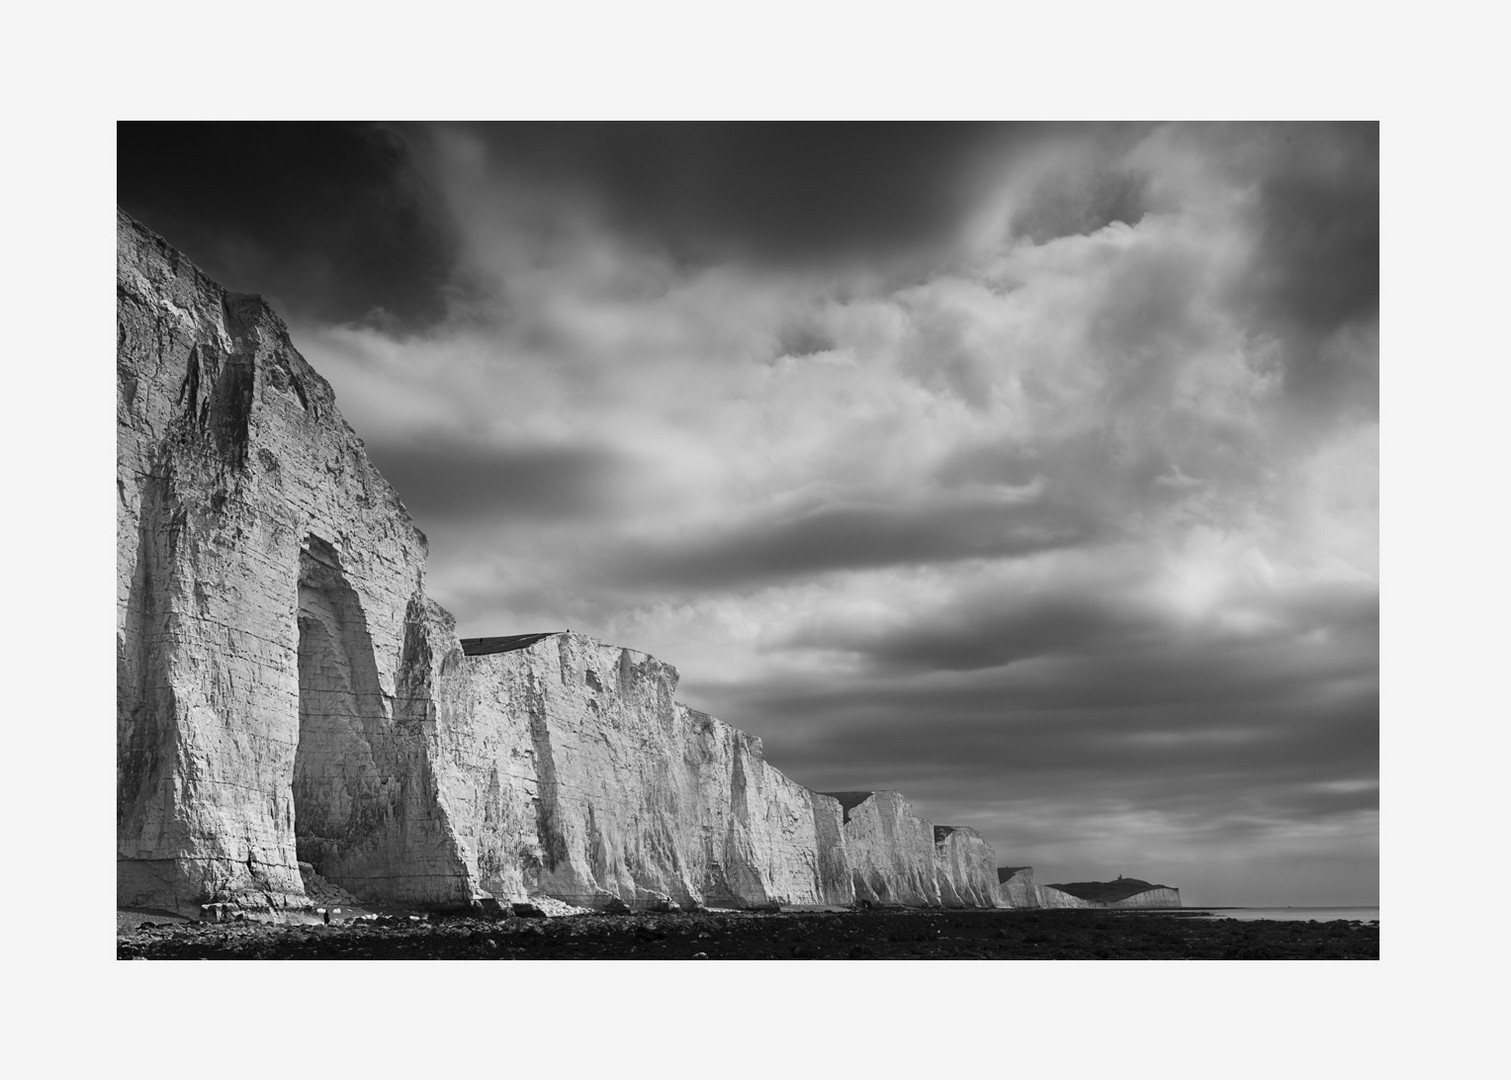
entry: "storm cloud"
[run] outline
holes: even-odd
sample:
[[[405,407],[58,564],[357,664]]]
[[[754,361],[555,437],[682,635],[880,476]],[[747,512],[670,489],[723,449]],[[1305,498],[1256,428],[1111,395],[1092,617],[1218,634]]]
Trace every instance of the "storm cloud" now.
[[[1057,506],[1043,499],[1016,500],[938,497],[912,505],[892,503],[844,503],[817,506],[790,517],[757,520],[738,530],[723,530],[683,543],[658,544],[643,550],[631,550],[614,569],[616,575],[648,587],[704,588],[739,587],[749,583],[814,575],[829,571],[916,565],[1023,556],[1089,542],[1094,536],[1094,523],[1084,520],[1073,507]]]
[[[683,264],[708,265],[737,261],[793,266],[855,258],[878,259],[930,249],[961,226],[997,171],[1051,136],[1051,129],[1034,124],[884,123],[710,123],[457,125],[454,133],[475,141],[488,167],[518,186],[564,188],[603,211],[606,226],[632,239],[664,248]],[[408,127],[397,130],[419,147],[433,134],[432,129]]]
[[[611,498],[617,478],[634,467],[610,452],[587,445],[556,446],[537,444],[502,446],[480,446],[459,441],[437,440],[410,444],[368,444],[368,453],[414,514],[426,520],[456,522],[479,519],[502,521],[514,518],[581,518],[595,516]]]
[[[119,125],[117,189],[120,205],[164,234],[231,290],[266,294],[286,317],[344,322],[370,320],[389,326],[431,323],[445,311],[445,290],[456,250],[445,218],[432,213],[433,199],[393,131],[374,124],[176,123],[125,122]]]

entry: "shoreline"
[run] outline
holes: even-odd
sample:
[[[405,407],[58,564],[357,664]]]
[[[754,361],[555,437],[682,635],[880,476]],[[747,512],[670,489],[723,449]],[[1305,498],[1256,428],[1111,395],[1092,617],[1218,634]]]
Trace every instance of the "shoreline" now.
[[[1241,920],[1212,914],[1218,909],[1194,908],[1178,910],[910,909],[828,912],[711,912],[560,915],[555,917],[386,916],[329,925],[255,922],[146,924],[117,933],[117,959],[1106,959],[1379,959],[1379,927],[1359,921]]]

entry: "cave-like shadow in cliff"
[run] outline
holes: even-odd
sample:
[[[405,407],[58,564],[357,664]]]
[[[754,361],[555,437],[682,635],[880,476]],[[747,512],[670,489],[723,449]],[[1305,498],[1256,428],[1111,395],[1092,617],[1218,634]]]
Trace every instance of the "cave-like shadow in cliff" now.
[[[344,887],[356,886],[366,870],[364,846],[384,825],[383,777],[374,759],[373,737],[381,738],[388,721],[366,617],[331,545],[311,535],[301,550],[298,590],[298,632],[299,730],[293,777],[294,828],[297,857],[326,879]]]

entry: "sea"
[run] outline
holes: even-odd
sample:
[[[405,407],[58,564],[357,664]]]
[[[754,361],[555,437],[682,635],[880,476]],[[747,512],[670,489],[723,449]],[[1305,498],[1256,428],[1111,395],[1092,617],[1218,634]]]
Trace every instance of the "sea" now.
[[[1193,905],[1190,910],[1208,912],[1213,919],[1228,918],[1243,921],[1267,920],[1328,922],[1339,920],[1368,922],[1379,922],[1379,906],[1365,907],[1204,907]]]

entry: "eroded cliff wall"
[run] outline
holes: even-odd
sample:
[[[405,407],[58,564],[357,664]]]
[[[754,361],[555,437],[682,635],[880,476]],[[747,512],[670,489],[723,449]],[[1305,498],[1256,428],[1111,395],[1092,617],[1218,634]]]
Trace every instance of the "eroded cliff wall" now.
[[[1102,904],[1081,898],[1049,885],[1040,885],[1036,887],[1039,907],[1051,909],[1090,909],[1102,907]]]
[[[1004,906],[1015,908],[1038,908],[1043,906],[1040,893],[1040,887],[1034,882],[1034,872],[1032,867],[999,867],[997,871],[999,886],[999,896]]]
[[[1170,887],[1161,887],[1141,892],[1127,898],[1107,904],[1108,908],[1179,908],[1183,906],[1178,889]]]
[[[1124,909],[1179,908],[1183,906],[1177,889],[1165,886],[1147,888],[1116,899],[1092,899],[1080,896],[1052,885],[1034,885],[1031,880],[1031,868],[1026,868],[1029,872],[1028,890],[1036,902],[1027,905],[1055,909],[1106,910]],[[1004,895],[1009,895],[1009,887],[1005,882],[1003,886]],[[1011,895],[1021,895],[1015,891]],[[1096,883],[1109,885],[1114,883]]]
[[[448,824],[435,813],[431,620],[423,593],[424,540],[335,407],[330,386],[293,350],[283,323],[259,298],[227,293],[151,232],[122,213],[118,219],[118,617],[118,902],[174,907],[214,898],[284,906],[305,900],[296,861],[304,857],[329,879],[364,895],[430,901],[467,892]]]
[[[828,793],[843,806],[843,833],[856,899],[876,904],[937,907],[941,905],[932,824],[917,817],[898,791]]]
[[[599,908],[614,900],[645,907],[667,899],[686,905],[746,907],[768,904],[848,904],[853,900],[838,803],[801,787],[765,762],[759,740],[674,701],[677,671],[651,656],[564,632],[507,652],[468,657],[472,722],[447,749],[457,765],[442,788],[466,851],[475,853],[482,886],[498,895],[539,892],[574,904]]]
[[[942,904],[947,907],[992,907],[1007,906],[1000,896],[995,851],[976,830],[966,827],[934,826],[936,880]]]

